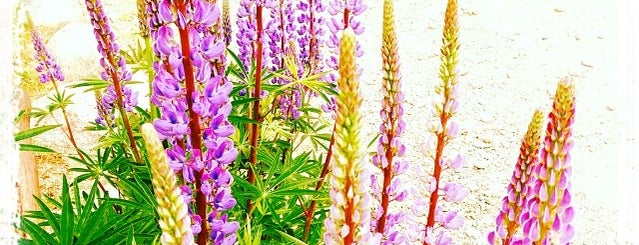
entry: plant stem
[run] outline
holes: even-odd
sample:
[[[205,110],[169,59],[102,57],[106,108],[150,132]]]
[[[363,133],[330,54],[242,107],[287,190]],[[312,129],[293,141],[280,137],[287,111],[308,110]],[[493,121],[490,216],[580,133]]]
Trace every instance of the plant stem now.
[[[256,16],[257,34],[255,42],[255,51],[253,55],[256,61],[255,84],[252,97],[256,99],[253,103],[252,119],[256,122],[251,125],[249,145],[250,144],[249,162],[252,166],[256,166],[257,162],[257,151],[259,135],[259,127],[258,123],[260,120],[260,100],[262,76],[262,55],[263,45],[261,40],[263,32],[262,14],[263,6],[259,5],[256,8]],[[255,183],[255,174],[250,167],[248,170],[248,179],[249,183]],[[251,201],[248,199],[248,206],[251,210]]]
[[[183,57],[182,59],[185,75],[186,98],[189,116],[189,120],[190,138],[193,150],[201,151],[202,147],[201,131],[199,119],[199,115],[193,110],[193,103],[195,91],[195,85],[194,70],[190,55],[191,50],[190,46],[189,33],[187,27],[178,27],[181,44],[181,49]],[[202,170],[194,172],[196,192],[196,211],[201,219],[201,230],[197,237],[197,244],[202,245],[207,245],[209,230],[207,219],[207,203],[205,195],[201,190],[202,182]],[[186,15],[186,1],[176,1],[176,7],[182,14]],[[202,159],[201,153],[196,156],[198,156]]]
[[[116,101],[117,107],[124,124],[133,154],[137,162],[140,163],[142,162],[136,143],[130,123],[128,117],[124,108],[124,104],[122,90],[119,77],[116,71],[112,70],[113,71],[107,71],[113,80],[114,89],[117,97]],[[105,52],[105,53],[109,63],[115,67],[116,62],[112,52]],[[110,39],[107,37],[100,37],[105,43],[105,47],[111,47]],[[101,24],[104,25],[104,23]]]
[[[145,52],[147,55],[146,60],[147,58],[147,67],[146,71],[148,78],[148,83],[149,91],[152,92],[153,90],[153,85],[152,87],[153,81],[155,76],[154,71],[152,66],[154,57],[152,50],[152,46],[150,37],[148,36],[144,36],[146,37],[143,37],[145,44]],[[158,109],[153,102],[152,102],[149,97],[149,108],[151,117],[151,121],[152,121],[157,118],[159,118]]]
[[[64,118],[68,133],[67,136],[77,153],[80,158],[84,161],[85,159],[83,155],[80,151],[79,147],[78,147],[73,134],[73,131],[70,124],[65,107],[67,107],[64,105],[59,105],[61,106],[60,108],[62,112]],[[52,75],[50,75],[50,80],[51,80],[55,90],[57,97],[61,98],[61,95],[57,86],[57,84],[54,79]]]
[[[319,191],[321,188],[330,169],[330,161],[332,157],[333,147],[335,140],[335,133],[336,123],[334,125],[330,140],[326,158],[325,157],[324,165],[320,174],[319,180],[315,187],[315,191]],[[313,199],[306,213],[306,217],[303,241],[307,241],[310,230],[311,223],[315,212],[317,200]]]
[[[314,0],[308,0],[309,6],[309,23],[310,21],[309,28],[310,38],[308,46],[308,51],[309,56],[308,57],[311,74],[315,72],[318,65],[316,59],[316,55],[315,44],[317,41],[316,37],[315,28],[314,4]]]

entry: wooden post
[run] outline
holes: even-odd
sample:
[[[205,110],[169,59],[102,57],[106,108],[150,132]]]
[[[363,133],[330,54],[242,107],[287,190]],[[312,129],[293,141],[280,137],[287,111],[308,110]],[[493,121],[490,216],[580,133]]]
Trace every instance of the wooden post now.
[[[18,181],[17,185],[18,189],[18,214],[22,215],[25,211],[36,210],[38,206],[33,197],[34,196],[40,197],[39,179],[38,170],[35,161],[34,154],[31,152],[21,152],[19,153],[20,159],[20,163],[18,167]],[[25,110],[24,114],[17,123],[18,131],[23,131],[30,128],[30,117],[28,116],[31,110],[31,101],[27,92],[23,89],[18,95],[19,106],[19,110]],[[30,139],[26,139],[24,143],[29,143]]]

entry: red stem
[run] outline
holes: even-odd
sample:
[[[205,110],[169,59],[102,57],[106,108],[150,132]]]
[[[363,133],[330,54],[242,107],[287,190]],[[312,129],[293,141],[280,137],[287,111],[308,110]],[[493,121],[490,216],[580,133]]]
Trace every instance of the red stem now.
[[[376,229],[378,233],[383,233],[386,223],[388,213],[388,209],[390,201],[389,190],[391,181],[394,176],[393,169],[393,160],[395,156],[391,149],[390,142],[392,142],[395,137],[392,127],[391,128],[387,128],[388,132],[386,133],[388,138],[389,143],[384,145],[385,153],[385,157],[387,162],[387,166],[382,169],[383,173],[383,180],[381,204],[382,208],[382,215],[378,221]],[[398,119],[391,116],[389,119],[391,125],[395,125],[395,121]],[[394,106],[391,105],[390,107],[389,115],[394,115],[395,113]]]
[[[336,125],[334,123],[334,127],[331,136],[328,149],[327,151],[327,155],[325,159],[324,165],[320,174],[320,178],[317,184],[316,183],[315,191],[319,191],[322,186],[329,171],[330,161],[332,157],[332,149],[335,142],[335,129]],[[306,220],[305,225],[303,240],[307,241],[310,230],[311,223],[314,216],[317,200],[313,199],[311,203],[307,212],[305,212],[306,216]]]
[[[128,117],[124,108],[123,95],[119,77],[116,70],[107,71],[109,74],[113,81],[114,88],[117,97],[116,102],[119,111],[123,120],[124,125],[130,142],[130,146],[133,152],[133,154],[137,162],[141,163],[142,161],[135,140],[131,126]],[[110,50],[105,52],[108,62],[115,68],[117,63],[115,60],[113,52]],[[105,43],[104,47],[111,47],[111,41],[109,37],[101,35],[101,38]],[[98,24],[102,26],[107,24],[98,20]],[[102,10],[95,10],[98,11],[104,11]]]
[[[435,189],[431,194],[429,204],[429,208],[426,229],[434,227],[435,221],[435,213],[439,196],[439,188],[441,172],[442,169],[439,163],[441,160],[445,143],[445,126],[448,120],[448,115],[443,111],[440,118],[440,122],[442,126],[442,132],[437,133],[437,139],[436,154],[434,160],[434,169],[433,176],[436,182]],[[447,102],[449,98],[445,98],[444,101]],[[427,244],[424,240],[425,245]]]
[[[256,8],[257,36],[255,41],[256,47],[254,54],[253,54],[256,61],[255,84],[253,92],[253,98],[257,99],[253,103],[252,119],[257,123],[251,124],[250,137],[250,151],[249,160],[251,165],[255,166],[257,163],[257,149],[259,134],[259,127],[258,123],[260,120],[260,100],[262,76],[262,55],[263,45],[261,41],[263,29],[262,16],[262,6],[258,5]],[[255,182],[255,174],[250,167],[248,170],[248,180],[251,184]],[[251,204],[249,199],[248,204],[249,210],[251,210]]]
[[[308,48],[309,52],[309,56],[308,56],[310,68],[311,72],[315,72],[316,67],[317,65],[315,59],[316,59],[315,48],[316,38],[315,27],[314,6],[314,2],[313,0],[309,0],[309,19],[310,23],[309,28],[310,38]]]
[[[350,10],[346,8],[344,10],[344,29],[347,29],[349,26],[349,22]]]
[[[193,109],[193,103],[195,91],[195,85],[194,70],[190,55],[190,42],[188,34],[188,29],[185,27],[178,27],[181,42],[182,60],[185,72],[186,98],[189,116],[190,140],[191,138],[192,149],[199,151],[202,149],[201,132],[199,116]],[[201,231],[197,236],[197,245],[206,245],[208,241],[208,237],[209,229],[207,219],[207,204],[205,195],[201,192],[202,180],[202,172],[201,170],[194,173],[196,189],[196,211],[201,219]],[[186,7],[187,3],[184,1],[175,1],[176,7],[182,14],[186,14]],[[202,158],[201,152],[198,157]]]

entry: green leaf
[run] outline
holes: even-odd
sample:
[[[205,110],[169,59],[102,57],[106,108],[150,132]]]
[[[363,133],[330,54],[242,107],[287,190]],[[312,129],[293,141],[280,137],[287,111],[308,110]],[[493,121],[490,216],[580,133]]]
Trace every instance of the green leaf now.
[[[74,215],[73,206],[69,192],[68,183],[66,177],[67,176],[63,176],[62,201],[62,207],[60,225],[60,244],[73,244],[74,232]]]
[[[55,151],[49,148],[41,146],[28,144],[19,144],[19,150],[22,151],[38,152],[47,153],[54,153]]]
[[[14,135],[14,139],[16,142],[36,136],[46,132],[52,129],[54,129],[62,125],[59,124],[57,125],[47,125],[29,129],[24,131],[19,132]]]
[[[290,235],[279,230],[276,230],[277,234],[278,233],[284,238],[293,244],[300,245],[307,245],[306,243]]]
[[[229,121],[233,123],[241,123],[254,124],[258,124],[260,123],[256,121],[247,117],[243,116],[229,115],[228,118]]]
[[[35,243],[36,244],[59,244],[53,236],[46,231],[40,226],[36,224],[27,218],[23,217],[21,219],[21,229],[27,233]]]

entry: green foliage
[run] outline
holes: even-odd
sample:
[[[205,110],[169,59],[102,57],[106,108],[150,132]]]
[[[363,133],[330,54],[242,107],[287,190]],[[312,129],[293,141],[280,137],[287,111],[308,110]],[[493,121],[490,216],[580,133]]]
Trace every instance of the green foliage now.
[[[122,199],[108,198],[98,190],[99,181],[94,181],[89,193],[80,190],[76,182],[73,183],[73,194],[70,191],[66,176],[63,176],[62,184],[62,194],[58,199],[46,198],[47,203],[36,197],[40,211],[30,211],[21,218],[21,229],[31,237],[31,241],[38,244],[123,244],[128,241],[127,237],[135,236],[137,240],[144,244],[148,244],[159,235],[158,228],[154,220],[153,210],[145,210],[134,204],[128,203]],[[52,210],[49,205],[56,208],[59,212]]]

